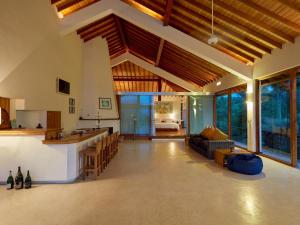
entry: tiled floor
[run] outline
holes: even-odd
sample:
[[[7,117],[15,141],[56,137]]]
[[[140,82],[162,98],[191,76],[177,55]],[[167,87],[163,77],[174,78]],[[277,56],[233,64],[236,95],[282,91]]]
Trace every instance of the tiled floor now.
[[[264,158],[264,173],[258,176],[249,176],[236,174],[218,166],[212,161],[207,160],[196,153],[184,147],[184,141],[158,141],[126,141],[120,145],[121,150],[106,170],[97,181],[83,182],[67,185],[42,185],[29,190],[11,191],[6,191],[4,185],[0,189],[0,225],[138,225],[248,225],[252,224],[261,225],[300,225],[300,171]]]

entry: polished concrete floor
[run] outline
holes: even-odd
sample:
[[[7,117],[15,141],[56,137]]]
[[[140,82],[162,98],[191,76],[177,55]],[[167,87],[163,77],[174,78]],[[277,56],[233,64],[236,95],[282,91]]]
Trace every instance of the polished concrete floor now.
[[[264,158],[264,173],[258,176],[249,176],[236,174],[218,166],[212,161],[207,160],[196,153],[184,147],[184,142],[176,141],[125,141],[120,146],[120,151],[109,166],[97,181],[89,181],[66,185],[41,185],[29,190],[11,191],[6,191],[4,186],[0,186],[0,225],[7,225],[138,225],[244,225],[248,224],[265,225],[300,225],[300,171]]]

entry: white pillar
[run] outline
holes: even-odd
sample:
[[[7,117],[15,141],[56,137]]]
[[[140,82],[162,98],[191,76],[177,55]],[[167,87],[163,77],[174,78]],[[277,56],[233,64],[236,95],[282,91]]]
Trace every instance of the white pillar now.
[[[254,92],[255,86],[255,80],[252,80],[247,82],[247,102],[246,100],[247,108],[247,146],[248,150],[256,152],[256,132],[255,113],[255,90]]]

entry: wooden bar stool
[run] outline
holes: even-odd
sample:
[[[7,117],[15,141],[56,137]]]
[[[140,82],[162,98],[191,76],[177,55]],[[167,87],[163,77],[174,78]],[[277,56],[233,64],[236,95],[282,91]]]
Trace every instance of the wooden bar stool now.
[[[83,153],[83,169],[84,167],[83,175],[83,179],[91,173],[93,173],[95,178],[100,175],[100,173],[102,170],[102,162],[101,157],[103,150],[103,142],[102,140],[97,143],[96,148],[90,147],[84,150]]]

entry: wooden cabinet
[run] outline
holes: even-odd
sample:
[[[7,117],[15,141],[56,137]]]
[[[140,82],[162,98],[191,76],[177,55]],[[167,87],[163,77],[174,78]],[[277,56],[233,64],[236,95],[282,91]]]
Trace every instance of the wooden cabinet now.
[[[47,111],[47,128],[50,129],[60,129],[61,127],[61,112],[59,111]]]

